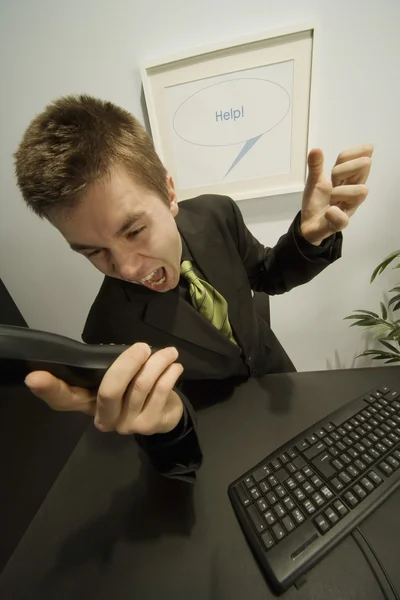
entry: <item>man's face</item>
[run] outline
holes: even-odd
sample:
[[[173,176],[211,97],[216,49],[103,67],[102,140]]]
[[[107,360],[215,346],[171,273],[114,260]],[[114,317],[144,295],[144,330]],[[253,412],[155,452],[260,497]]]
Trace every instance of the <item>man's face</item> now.
[[[165,292],[176,287],[179,281],[182,249],[180,236],[174,218],[179,211],[171,177],[168,181],[170,200],[169,206],[154,192],[140,186],[121,168],[107,180],[92,187],[78,205],[71,210],[51,212],[49,217],[74,250],[86,256],[99,271],[106,275],[138,284],[159,292]]]

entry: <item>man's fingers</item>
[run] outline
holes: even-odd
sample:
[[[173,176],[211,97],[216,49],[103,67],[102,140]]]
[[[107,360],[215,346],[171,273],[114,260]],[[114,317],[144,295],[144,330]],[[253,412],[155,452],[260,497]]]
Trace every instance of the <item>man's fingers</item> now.
[[[107,431],[114,428],[120,416],[122,409],[123,397],[132,380],[137,374],[150,356],[152,351],[147,344],[141,343],[136,343],[121,354],[110,367],[104,376],[97,394],[97,408],[95,424],[100,430]]]
[[[165,371],[175,362],[178,357],[178,353],[176,348],[170,347],[161,350],[152,355],[150,359],[145,363],[139,373],[131,383],[125,395],[123,409],[119,423],[131,423],[138,417],[154,387]],[[121,431],[118,425],[117,431]]]
[[[93,415],[95,411],[95,403],[96,397],[94,393],[89,390],[73,386],[70,386],[63,381],[44,371],[36,371],[27,375],[25,382],[32,392],[34,394],[46,402],[52,409],[60,411],[78,411]]]
[[[362,184],[358,185],[346,185],[337,187],[333,189],[330,200],[330,204],[333,206],[337,206],[350,217],[365,199],[368,193],[368,189],[366,185]]]
[[[371,158],[373,153],[374,148],[373,144],[369,143],[364,143],[366,144],[362,144],[350,147],[342,151],[338,156],[335,164],[337,165],[361,157],[367,157]]]
[[[179,421],[183,410],[182,402],[174,402],[170,395],[173,393],[173,388],[183,371],[183,366],[178,363],[174,363],[165,369],[158,379],[147,397],[142,409],[136,417],[132,418],[134,413],[130,411],[128,406],[124,410],[117,428],[118,433],[126,434],[139,433],[143,435],[151,435],[154,433],[165,433],[173,429]]]
[[[328,228],[332,233],[341,231],[346,228],[349,222],[349,218],[348,214],[343,211],[337,206],[331,206],[325,213],[324,217],[328,224]]]
[[[308,158],[308,171],[307,185],[312,186],[316,184],[323,176],[324,160],[324,155],[322,150],[318,148],[315,148],[309,151]]]
[[[336,164],[332,171],[331,177],[333,186],[336,187],[345,184],[358,184],[366,182],[370,172],[371,166],[371,158],[367,156],[363,156],[349,160],[340,164]]]

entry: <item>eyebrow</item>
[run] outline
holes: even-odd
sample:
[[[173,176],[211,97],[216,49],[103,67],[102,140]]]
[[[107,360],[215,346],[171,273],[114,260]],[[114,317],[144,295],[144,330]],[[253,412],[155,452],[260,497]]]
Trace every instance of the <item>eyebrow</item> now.
[[[122,237],[132,226],[132,225],[143,217],[144,213],[129,213],[123,223],[117,232],[115,237]],[[91,245],[79,244],[73,244],[69,244],[71,249],[77,252],[88,250],[92,250],[103,249],[100,247]]]

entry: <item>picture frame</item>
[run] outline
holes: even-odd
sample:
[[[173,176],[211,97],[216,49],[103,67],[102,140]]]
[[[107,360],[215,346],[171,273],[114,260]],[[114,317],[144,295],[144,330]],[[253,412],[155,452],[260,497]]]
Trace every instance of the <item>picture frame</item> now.
[[[220,43],[150,62],[141,69],[143,88],[154,145],[167,170],[173,177],[178,198],[182,200],[204,194],[228,195],[235,200],[272,196],[303,191],[305,184],[312,95],[315,27],[309,25],[295,26],[241,38],[229,43]]]

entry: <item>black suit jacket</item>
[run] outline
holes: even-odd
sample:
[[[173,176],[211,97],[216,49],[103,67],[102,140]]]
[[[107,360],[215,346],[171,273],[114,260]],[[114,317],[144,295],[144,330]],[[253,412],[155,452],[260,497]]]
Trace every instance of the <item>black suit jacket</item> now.
[[[206,278],[226,299],[229,307],[229,319],[239,347],[230,343],[187,302],[182,298],[177,288],[166,293],[158,293],[138,285],[106,277],[89,314],[82,337],[86,343],[106,343],[131,344],[137,341],[145,341],[155,347],[175,346],[179,352],[179,361],[184,367],[182,381],[223,379],[231,362],[242,353],[251,375],[255,376],[267,373],[293,370],[293,366],[269,327],[256,312],[251,291],[263,291],[270,295],[283,293],[310,280],[341,255],[341,235],[336,235],[327,252],[311,257],[299,249],[299,237],[296,233],[296,218],[286,234],[282,236],[274,248],[267,248],[255,239],[245,225],[237,204],[227,197],[208,195],[181,202],[176,220],[178,228],[187,245],[195,263]],[[150,436],[157,440],[157,448],[162,446],[161,436]],[[151,453],[152,440],[148,439],[144,444]],[[193,419],[193,414],[187,399],[183,399]]]

